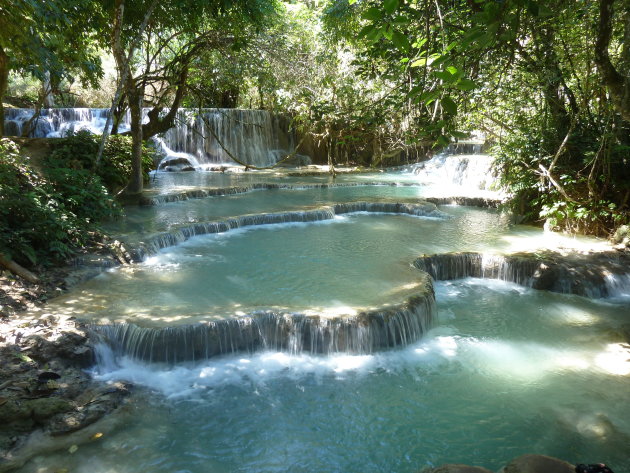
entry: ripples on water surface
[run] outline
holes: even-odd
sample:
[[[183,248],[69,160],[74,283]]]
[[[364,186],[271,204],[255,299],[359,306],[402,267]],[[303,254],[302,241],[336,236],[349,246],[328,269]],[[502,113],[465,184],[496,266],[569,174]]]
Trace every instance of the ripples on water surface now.
[[[424,339],[403,349],[363,356],[310,356],[269,352],[237,355],[172,368],[142,365],[126,359],[97,368],[98,379],[126,380],[148,388],[121,414],[126,426],[80,447],[74,455],[64,453],[34,459],[22,471],[44,473],[65,470],[79,473],[186,472],[409,472],[448,462],[482,465],[494,470],[521,453],[535,452],[556,456],[574,463],[605,461],[616,471],[629,470],[630,418],[627,401],[630,354],[622,343],[628,334],[629,301],[592,301],[577,297],[535,291],[502,282],[472,279],[436,284],[440,320]],[[525,242],[551,241],[536,229],[511,226],[498,212],[445,206],[453,219],[431,220],[391,215],[349,216],[328,223],[271,227],[197,238],[163,252],[136,268],[106,273],[55,304],[66,309],[109,315],[122,311],[137,312],[144,306],[148,316],[221,312],[233,302],[245,306],[281,304],[296,307],[377,304],[413,281],[412,258],[422,253],[462,250],[510,250]],[[169,205],[182,212],[217,216],[230,197]],[[253,204],[279,206],[285,192],[268,191],[242,196],[243,210]],[[296,191],[285,198],[305,196],[315,204],[326,203],[329,192]],[[374,188],[334,190],[334,197],[365,198]],[[393,187],[389,198],[402,199],[414,190]]]

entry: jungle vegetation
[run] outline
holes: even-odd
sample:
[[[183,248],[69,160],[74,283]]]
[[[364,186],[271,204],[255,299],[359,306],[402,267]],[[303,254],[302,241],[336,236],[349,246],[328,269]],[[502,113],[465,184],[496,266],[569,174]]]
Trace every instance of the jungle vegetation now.
[[[378,166],[425,158],[454,141],[468,138],[473,130],[482,131],[491,146],[502,186],[511,192],[510,207],[531,222],[546,222],[557,230],[605,235],[628,221],[630,198],[630,1],[624,0],[215,0],[204,2],[193,0],[18,0],[0,3],[0,99],[19,99],[37,109],[46,106],[106,106],[114,112],[90,166],[70,167],[69,177],[85,172],[101,180],[109,134],[116,135],[120,116],[130,109],[132,120],[125,174],[127,194],[139,193],[143,186],[143,142],[173,125],[178,107],[224,107],[261,108],[289,116],[295,128],[326,152],[329,164],[348,163]],[[25,178],[24,163],[10,144],[1,145],[1,165],[19,171],[21,179],[1,181],[0,206],[6,210],[8,196],[15,196],[15,185],[48,190],[52,177]],[[27,243],[17,258],[26,263],[33,260],[35,243]],[[107,214],[113,209],[105,199],[92,215]],[[151,107],[149,123],[141,124],[140,108]],[[93,188],[86,203],[100,190]]]

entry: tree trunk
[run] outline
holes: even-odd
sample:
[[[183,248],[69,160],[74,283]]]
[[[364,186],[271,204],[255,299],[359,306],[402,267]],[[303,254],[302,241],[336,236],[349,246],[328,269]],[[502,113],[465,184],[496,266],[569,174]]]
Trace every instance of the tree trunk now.
[[[143,89],[141,86],[128,91],[129,102],[131,123],[132,149],[132,173],[128,184],[124,192],[127,194],[138,194],[142,192],[143,188],[142,157],[143,132],[142,128],[142,113]]]
[[[8,87],[8,80],[9,70],[8,57],[5,52],[1,45],[0,47],[0,138],[4,136],[4,106],[3,102],[4,96]]]
[[[613,28],[612,24],[614,0],[599,0],[600,13],[595,50],[595,61],[598,69],[602,77],[602,81],[608,90],[615,108],[625,121],[630,121],[630,79],[615,68],[610,59],[608,49],[611,39]],[[625,28],[627,33],[630,28],[630,19],[626,18]],[[620,14],[628,14],[630,9],[626,6]],[[630,49],[624,47],[624,54],[628,54]],[[624,62],[628,58],[624,58]]]
[[[14,274],[29,282],[34,283],[40,282],[37,276],[14,261],[6,257],[2,254],[0,254],[0,266],[4,267],[10,271]]]

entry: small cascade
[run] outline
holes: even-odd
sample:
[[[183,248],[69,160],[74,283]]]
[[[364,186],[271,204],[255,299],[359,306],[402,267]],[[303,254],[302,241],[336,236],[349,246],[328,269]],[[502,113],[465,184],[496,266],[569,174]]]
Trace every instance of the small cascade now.
[[[219,188],[215,188],[182,190],[177,192],[161,194],[150,199],[151,204],[156,205],[170,202],[174,202],[211,197],[241,194],[254,191],[263,190],[298,190],[339,188],[346,187],[389,186],[412,186],[415,184],[404,184],[377,182],[346,182],[344,183],[337,182],[333,183],[295,184],[271,183],[256,183],[246,186],[238,186]]]
[[[265,110],[216,109],[204,109],[200,111],[180,109],[177,114],[175,126],[159,137],[154,137],[155,144],[165,155],[166,162],[159,169],[176,171],[193,169],[214,163],[233,163],[230,153],[242,162],[257,167],[271,166],[292,152],[295,147],[295,137],[286,120]],[[85,130],[95,134],[102,134],[110,109],[70,108],[59,109],[42,109],[40,115],[33,124],[29,137],[63,137],[70,133]],[[7,136],[21,136],[25,125],[34,116],[34,109],[7,109],[5,113],[5,132]],[[119,132],[129,131],[129,112],[119,126]],[[310,164],[310,157],[299,155],[293,160],[298,164]],[[144,109],[145,120],[149,109]]]
[[[338,215],[360,212],[403,214],[422,217],[449,218],[448,215],[438,210],[435,204],[424,202],[414,204],[400,203],[352,202],[308,210],[257,214],[234,217],[219,221],[198,223],[181,227],[171,231],[158,234],[151,237],[137,247],[129,251],[134,261],[140,261],[164,248],[179,244],[195,236],[220,233],[246,227],[274,224],[301,223],[331,220]]]
[[[90,328],[119,356],[126,356],[146,362],[163,362],[174,364],[179,362],[204,360],[216,356],[239,352],[253,352],[259,350],[285,351],[295,354],[303,353],[328,354],[343,352],[353,354],[367,354],[386,349],[405,346],[418,340],[431,326],[436,315],[435,297],[431,280],[426,273],[421,273],[423,291],[399,305],[362,312],[356,315],[331,317],[271,311],[258,311],[249,315],[197,324],[156,328],[141,327],[133,324],[94,325]]]
[[[442,153],[429,160],[417,163],[406,170],[415,175],[423,183],[429,185],[461,187],[472,190],[489,190],[496,178],[492,170],[493,159],[490,155],[478,154],[469,154],[465,155]]]
[[[40,116],[31,124],[32,128],[29,137],[43,137],[56,138],[65,136],[70,133],[86,130],[96,134],[101,133],[104,128],[110,109],[72,108],[41,109]],[[5,136],[21,136],[26,125],[34,115],[34,109],[5,109]],[[128,119],[120,128],[120,132],[128,130]]]
[[[470,277],[502,280],[541,290],[578,295],[591,298],[616,297],[630,293],[630,274],[628,270],[630,258],[616,253],[603,253],[587,255],[574,255],[566,256],[551,252],[543,254],[520,253],[509,255],[497,255],[466,252],[422,256],[414,261],[414,266],[428,273],[436,280],[450,280]]]
[[[469,141],[460,141],[453,143],[449,144],[447,148],[447,153],[455,155],[461,154],[472,155],[476,155],[481,154],[484,147],[485,141],[477,141],[471,140]]]
[[[609,297],[620,298],[630,298],[630,272],[624,274],[607,274],[605,278],[605,282],[607,290]]]

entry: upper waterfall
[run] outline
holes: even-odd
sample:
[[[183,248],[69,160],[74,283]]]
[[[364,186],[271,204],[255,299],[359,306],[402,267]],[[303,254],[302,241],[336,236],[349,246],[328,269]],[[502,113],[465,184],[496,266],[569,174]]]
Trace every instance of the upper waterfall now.
[[[231,155],[236,157],[241,162],[260,167],[272,165],[294,150],[296,142],[294,133],[290,130],[288,120],[264,110],[212,109],[193,110],[189,109],[180,109],[177,114],[175,126],[161,136],[157,136],[153,139],[166,156],[188,159],[192,166],[233,162]],[[61,108],[59,109],[42,109],[40,115],[31,126],[29,137],[63,137],[70,133],[85,130],[95,133],[102,133],[110,109],[74,108]],[[26,125],[35,113],[33,109],[6,109],[5,114],[5,131],[8,136],[21,136]],[[119,126],[119,131],[123,132],[129,130],[130,117],[127,112]],[[144,109],[145,121],[148,120],[147,114],[149,109]]]

